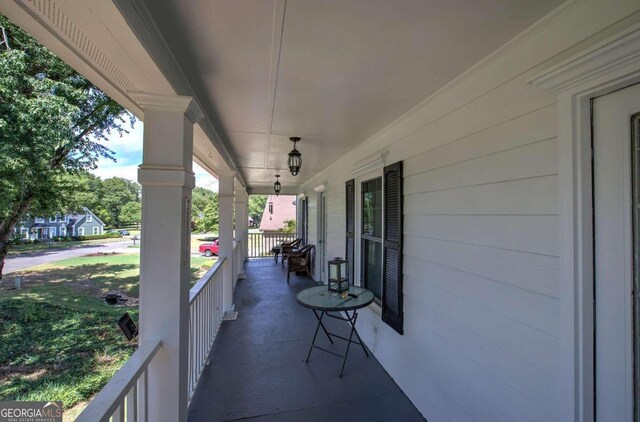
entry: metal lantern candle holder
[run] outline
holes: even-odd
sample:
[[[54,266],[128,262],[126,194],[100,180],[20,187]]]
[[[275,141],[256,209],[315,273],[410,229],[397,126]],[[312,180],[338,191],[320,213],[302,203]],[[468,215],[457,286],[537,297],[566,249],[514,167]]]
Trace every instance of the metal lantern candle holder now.
[[[328,287],[329,291],[340,294],[349,290],[349,274],[348,261],[336,256],[334,259],[328,262],[328,276],[329,274]]]
[[[274,184],[274,191],[276,195],[277,196],[278,196],[281,190],[281,184],[279,181],[280,174],[276,174],[275,177],[276,177],[276,181]]]

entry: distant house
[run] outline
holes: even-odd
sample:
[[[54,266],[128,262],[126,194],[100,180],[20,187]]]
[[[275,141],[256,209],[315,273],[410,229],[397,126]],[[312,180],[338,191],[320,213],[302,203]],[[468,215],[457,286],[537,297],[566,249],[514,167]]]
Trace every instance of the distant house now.
[[[296,220],[296,213],[295,196],[280,195],[282,196],[269,195],[263,213],[259,228],[260,231],[267,233],[281,231],[285,226],[285,220]]]
[[[16,226],[15,233],[22,238],[29,239],[50,239],[59,236],[79,236],[104,234],[104,223],[91,211],[87,208],[83,207],[83,213],[76,213],[56,214],[55,216],[41,217],[29,217],[22,221],[20,225]]]

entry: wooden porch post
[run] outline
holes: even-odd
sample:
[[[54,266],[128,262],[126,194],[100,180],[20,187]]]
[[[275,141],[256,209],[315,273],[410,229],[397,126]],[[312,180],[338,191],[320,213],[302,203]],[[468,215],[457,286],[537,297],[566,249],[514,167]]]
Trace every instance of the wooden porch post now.
[[[219,259],[226,258],[222,268],[223,272],[223,306],[225,313],[232,313],[234,308],[233,301],[233,257],[233,239],[234,201],[234,184],[235,172],[223,173],[218,171],[219,179]]]
[[[148,372],[148,420],[159,421],[187,421],[188,385],[189,300],[191,192],[196,182],[192,168],[193,142],[193,124],[201,118],[201,113],[190,97],[137,94],[135,98],[144,110],[143,162],[139,168],[138,179],[142,186],[142,217],[140,287],[140,342],[161,341],[162,346],[156,358],[151,362]]]

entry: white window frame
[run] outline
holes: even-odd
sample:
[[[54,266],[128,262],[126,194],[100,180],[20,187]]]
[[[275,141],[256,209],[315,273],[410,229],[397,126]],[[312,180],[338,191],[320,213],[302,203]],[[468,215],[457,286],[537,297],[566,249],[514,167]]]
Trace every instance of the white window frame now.
[[[66,237],[67,233],[66,235],[66,227],[64,226],[60,226],[59,230],[60,236]]]
[[[86,222],[93,222],[93,217],[90,213],[86,213]]]
[[[91,234],[96,235],[100,234],[99,232],[100,228],[96,226],[94,227],[93,227],[92,231],[93,233]]]
[[[85,235],[85,231],[84,227],[79,227],[77,230],[78,236],[83,236]]]
[[[45,222],[45,221],[44,217],[35,217],[35,223],[40,224],[46,223]]]
[[[382,230],[380,238],[380,242],[384,246],[384,173],[381,167],[381,169],[368,173],[356,179],[356,186],[354,186],[355,194],[355,206],[356,214],[354,215],[355,219],[354,236],[355,236],[354,243],[356,249],[354,255],[354,264],[355,266],[353,275],[355,278],[354,283],[361,287],[362,273],[362,213],[363,209],[362,202],[362,184],[371,180],[380,179],[382,183],[381,189],[382,197]],[[382,253],[379,261],[383,261],[384,248],[382,248]],[[382,278],[380,281],[380,291],[382,294]],[[382,270],[384,273],[384,262]],[[377,297],[375,302],[377,305]]]
[[[383,212],[382,219],[383,223],[382,232],[382,239],[384,239],[384,176],[383,171],[384,165],[384,161],[382,160],[374,166],[367,166],[367,170],[372,170],[356,174],[354,185],[354,266],[353,271],[354,277],[353,284],[357,286],[361,286],[362,264],[362,243],[361,239],[362,233],[362,183],[377,178],[382,178],[383,183],[382,196]],[[379,304],[375,302],[370,305],[371,309],[381,315],[381,308]],[[384,270],[384,262],[383,264],[383,272]]]
[[[51,217],[50,215],[49,219],[49,223],[55,223],[57,221],[56,216]]]
[[[49,238],[57,236],[57,227],[50,227],[49,230]]]

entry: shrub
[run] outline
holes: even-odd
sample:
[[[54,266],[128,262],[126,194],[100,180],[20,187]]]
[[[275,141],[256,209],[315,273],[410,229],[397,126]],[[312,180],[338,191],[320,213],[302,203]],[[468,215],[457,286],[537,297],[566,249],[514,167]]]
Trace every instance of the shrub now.
[[[112,238],[119,238],[122,236],[118,233],[105,233],[103,234],[95,235],[75,236],[71,239],[80,241],[89,240],[105,239]]]

